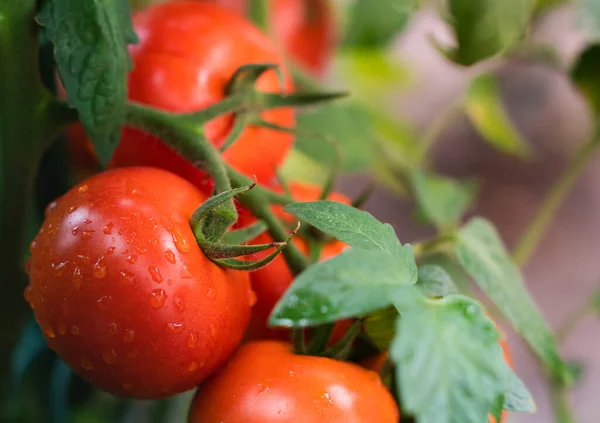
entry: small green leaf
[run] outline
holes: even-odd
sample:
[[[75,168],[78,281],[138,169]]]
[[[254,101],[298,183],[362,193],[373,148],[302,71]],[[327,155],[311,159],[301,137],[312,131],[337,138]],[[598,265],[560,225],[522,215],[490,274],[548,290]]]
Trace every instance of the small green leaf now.
[[[487,421],[487,416],[504,392],[505,379],[502,352],[498,342],[499,336],[494,324],[483,313],[479,304],[474,300],[461,296],[452,296],[439,300],[424,300],[423,305],[401,313],[397,323],[397,333],[390,351],[391,357],[397,364],[398,387],[402,395],[402,409],[415,417],[419,423],[481,423]]]
[[[449,295],[458,293],[458,289],[456,285],[452,280],[450,276],[442,267],[435,265],[425,265],[419,266],[418,273],[417,288],[418,286],[426,297],[444,297]]]
[[[454,251],[458,261],[477,284],[510,321],[548,368],[556,375],[567,379],[568,372],[565,364],[559,354],[556,341],[547,323],[541,314],[526,288],[519,270],[512,261],[495,229],[491,223],[481,218],[473,219],[459,231]]]
[[[345,46],[361,47],[370,48],[384,46],[405,27],[413,11],[417,9],[419,5],[419,0],[379,0],[375,1],[371,0],[357,0],[350,11],[349,22],[344,43]]]
[[[427,174],[420,169],[415,169],[412,173],[412,183],[417,203],[429,221],[438,227],[443,229],[455,226],[472,203],[477,190],[477,184],[474,182],[463,182],[447,177],[431,174]]]
[[[68,104],[78,110],[80,119],[92,141],[99,158],[105,164],[109,161],[120,137],[121,129],[125,116],[125,105],[127,94],[127,73],[131,65],[127,45],[138,42],[132,27],[128,0],[83,1],[79,0],[53,0],[44,2],[41,10],[37,17],[38,22],[45,28],[48,38],[54,43],[56,60],[61,80],[66,91]]]
[[[463,65],[471,65],[477,62],[507,51],[524,37],[528,26],[533,7],[533,0],[449,0],[448,5],[451,16],[451,23],[454,29],[458,43],[458,48],[450,54],[456,62]]]
[[[405,250],[401,245],[391,225],[381,223],[377,219],[367,212],[356,209],[351,206],[327,200],[312,202],[296,203],[286,206],[284,211],[294,215],[320,230],[335,237],[353,247],[368,250],[382,250],[401,259],[406,257]]]
[[[342,162],[342,170],[349,172],[361,171],[370,168],[372,161],[371,143],[372,137],[372,129],[369,117],[363,109],[351,103],[345,102],[325,104],[309,111],[304,112],[298,115],[296,126],[298,132],[294,148],[322,165],[331,166],[337,159],[336,144],[340,151]],[[323,137],[327,137],[331,142],[326,141]]]
[[[398,297],[403,295],[405,289],[417,281],[417,270],[411,246],[403,246],[399,252],[403,257],[400,259],[380,250],[369,251],[358,249],[349,249],[332,259],[312,266],[298,276],[286,293],[276,306],[270,318],[270,324],[274,326],[299,327],[312,326],[334,322],[343,318],[361,316],[389,305]]]
[[[395,327],[395,323],[399,314],[394,305],[374,312],[365,318],[363,325],[364,330],[376,347],[381,351],[388,351],[390,345],[396,333]]]
[[[468,90],[465,105],[466,111],[474,127],[489,144],[502,152],[520,157],[527,157],[531,155],[531,148],[511,122],[502,103],[501,94],[497,79],[494,75],[484,73],[474,78]]]
[[[600,116],[600,81],[598,77],[598,70],[600,67],[600,44],[593,44],[586,49],[579,57],[571,72],[572,79],[587,100],[593,112],[596,116]],[[600,5],[600,1],[597,3]]]
[[[536,411],[536,405],[530,392],[519,377],[516,374],[509,366],[505,366],[506,385],[503,406],[504,409],[512,412],[523,412],[532,413]]]

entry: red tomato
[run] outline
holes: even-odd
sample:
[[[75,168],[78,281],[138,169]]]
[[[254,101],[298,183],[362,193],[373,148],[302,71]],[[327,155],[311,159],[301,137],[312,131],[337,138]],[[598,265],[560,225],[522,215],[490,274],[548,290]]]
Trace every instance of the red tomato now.
[[[334,30],[335,26],[333,12],[327,0],[272,0],[271,19],[271,26],[275,40],[287,54],[300,65],[310,72],[319,75],[323,73],[333,53],[335,38]],[[213,2],[244,15],[248,8],[248,0],[210,0]]]
[[[189,423],[263,423],[267,422],[290,423],[397,423],[400,417],[397,405],[376,374],[349,363],[325,358],[293,355],[291,346],[285,343],[264,341],[247,344],[241,347],[223,369],[213,378],[200,388],[191,406]]]
[[[30,284],[25,293],[50,346],[76,373],[96,386],[118,395],[141,398],[163,397],[193,388],[221,365],[238,345],[248,324],[254,298],[247,273],[222,269],[209,260],[197,246],[189,221],[194,209],[207,198],[188,182],[168,172],[151,168],[124,168],[99,174],[81,183],[48,207],[46,219],[31,246]]]
[[[227,84],[240,66],[257,63],[276,63],[282,65],[287,92],[291,90],[292,83],[278,51],[271,41],[242,16],[211,4],[189,0],[179,0],[156,5],[134,15],[134,28],[140,39],[139,44],[129,47],[134,67],[128,78],[129,100],[172,112],[193,112],[217,103],[226,97]],[[270,183],[274,176],[276,167],[284,160],[293,143],[293,136],[284,132],[252,126],[244,131],[241,136],[223,155],[224,159],[236,169],[262,183]],[[109,167],[138,166],[152,166],[167,170],[185,178],[205,192],[210,192],[212,184],[204,173],[153,136],[131,128],[124,128],[120,142],[115,151]],[[233,117],[229,115],[212,120],[205,127],[205,135],[217,148],[222,146],[232,126]],[[262,118],[277,125],[293,127],[295,123],[293,108],[268,110],[261,114]],[[256,87],[265,92],[281,92],[280,83],[276,71],[268,71],[259,80]]]

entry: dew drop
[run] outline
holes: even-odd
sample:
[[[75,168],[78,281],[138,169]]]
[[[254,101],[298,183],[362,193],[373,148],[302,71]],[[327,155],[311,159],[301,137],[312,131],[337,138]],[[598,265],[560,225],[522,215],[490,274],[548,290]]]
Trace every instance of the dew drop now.
[[[195,361],[193,361],[189,364],[188,369],[188,371],[191,372],[193,372],[197,370],[202,367],[203,367],[203,364],[201,362],[200,364]]]
[[[130,264],[134,264],[137,260],[137,256],[133,255],[128,255],[126,259]]]
[[[173,285],[173,281],[170,279],[168,279],[167,282],[168,285],[171,286]]]
[[[45,217],[48,217],[55,209],[57,205],[57,202],[55,201],[50,202],[45,209],[44,213]]]
[[[329,394],[329,392],[328,394],[327,392],[323,394],[323,398],[330,404],[332,405],[334,404]]]
[[[104,296],[100,298],[96,301],[96,303],[97,307],[101,310],[106,310],[109,306],[112,301],[113,301],[113,297],[111,296]]]
[[[133,389],[134,387],[135,386],[131,383],[123,383],[122,385],[123,389],[128,390],[128,391]]]
[[[94,230],[85,230],[87,231],[82,231],[81,236],[81,240],[89,240],[94,236],[95,232]]]
[[[160,283],[163,281],[163,278],[158,268],[154,266],[150,265],[149,267],[148,265],[148,270],[152,278],[155,282]]]
[[[106,275],[106,266],[104,262],[104,257],[100,257],[97,262],[93,265],[93,276],[96,278],[101,279],[105,277]]]
[[[171,233],[174,244],[178,251],[182,253],[188,253],[191,249],[186,237],[181,233],[181,229],[177,226],[173,224]]]
[[[139,245],[135,247],[136,252],[141,255],[143,255],[147,253],[147,248]]]
[[[53,327],[49,324],[45,325],[44,326],[44,332],[48,338],[52,339],[56,337],[55,331],[54,331]]]
[[[66,262],[52,263],[52,265],[51,265],[56,275],[61,275],[64,269],[69,263],[68,261],[64,261]]]
[[[176,262],[176,258],[175,255],[172,250],[168,249],[165,252],[165,257],[167,261],[173,264],[177,263]]]
[[[107,350],[102,353],[103,360],[108,364],[112,364],[116,361],[117,357],[117,354],[115,350],[113,349],[109,349],[111,350]]]
[[[80,289],[82,281],[81,269],[78,267],[76,267],[73,272],[72,278],[72,282],[76,290]]]
[[[117,330],[117,324],[113,322],[108,325],[108,333],[112,335],[116,334]]]
[[[133,283],[135,279],[135,274],[132,273],[127,271],[120,271],[119,273],[122,283],[126,284],[128,285]]]
[[[250,288],[249,293],[249,307],[253,307],[257,302],[257,298],[256,293],[252,290]]]
[[[199,338],[199,336],[197,332],[193,331],[188,335],[187,340],[187,346],[190,350],[191,349],[195,348],[198,342]]]
[[[90,224],[93,222],[91,221],[93,220],[87,219],[83,222],[86,224]]]
[[[24,297],[25,299],[29,304],[32,309],[34,309],[33,292],[33,290],[31,286],[29,285],[25,288],[24,293]]]
[[[185,264],[183,264],[180,273],[180,277],[183,279],[191,279],[192,277],[191,273],[190,273]]]
[[[58,331],[59,335],[65,335],[67,330],[65,325],[64,323],[60,323],[58,327]]]
[[[182,312],[185,311],[185,305],[183,301],[180,297],[176,297],[174,301],[176,306],[178,310]]]
[[[77,205],[73,205],[68,209],[68,213],[71,214],[77,210],[78,206]]]
[[[159,309],[163,307],[166,301],[167,297],[166,292],[162,289],[157,289],[152,291],[151,296],[151,304],[154,309]]]
[[[129,343],[133,342],[135,335],[135,331],[130,329],[126,329],[123,336],[123,340],[124,342]]]
[[[155,246],[158,245],[158,239],[154,237],[150,237],[148,240],[151,244]]]
[[[78,234],[79,230],[79,226],[75,226],[72,230],[72,233],[75,237]]]
[[[177,323],[167,322],[165,327],[165,331],[168,333],[175,334],[179,334],[183,332],[184,328],[184,324],[182,323]]]
[[[89,358],[85,357],[83,357],[81,361],[81,366],[84,370],[89,371],[93,370],[95,368],[93,364]]]
[[[29,246],[29,249],[30,253],[33,253],[37,245],[37,237],[33,239]]]
[[[211,324],[210,327],[210,332],[211,336],[215,337],[217,333],[216,326],[213,324]]]
[[[81,262],[85,264],[89,264],[90,260],[91,259],[87,256],[83,255],[77,255],[77,257]]]
[[[70,331],[70,333],[74,336],[78,336],[80,332],[78,326],[73,326]]]
[[[114,223],[110,222],[106,224],[103,229],[103,233],[107,235],[111,235],[112,234],[113,224]]]
[[[49,224],[48,227],[48,233],[50,237],[54,237],[58,232],[59,231],[59,227],[57,226],[52,225],[54,224]]]
[[[79,192],[77,193],[83,193],[87,191],[89,187],[87,184],[84,184],[79,187],[77,191]]]
[[[114,246],[108,248],[106,253],[108,254],[106,255],[113,255],[116,249]]]

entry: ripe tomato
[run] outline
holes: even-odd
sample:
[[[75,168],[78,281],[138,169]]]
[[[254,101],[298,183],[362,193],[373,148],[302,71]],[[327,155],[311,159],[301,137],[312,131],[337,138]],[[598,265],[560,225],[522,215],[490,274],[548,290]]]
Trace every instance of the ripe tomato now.
[[[398,423],[399,415],[397,405],[376,374],[349,363],[325,358],[293,355],[291,345],[282,342],[265,341],[246,344],[240,348],[229,362],[218,374],[199,389],[190,409],[189,423],[262,423],[267,422],[290,423],[339,423]]]
[[[274,44],[243,17],[212,4],[189,0],[180,0],[155,5],[134,15],[134,28],[140,39],[139,44],[129,47],[134,67],[128,78],[128,95],[130,100],[171,112],[193,112],[225,99],[228,82],[240,66],[258,63],[274,63],[282,65],[286,91],[290,91],[292,86],[291,78],[283,65],[283,60]],[[250,125],[241,136],[223,155],[224,159],[236,169],[262,183],[270,183],[274,176],[276,167],[284,160],[293,143],[293,135]],[[210,192],[212,185],[204,173],[153,136],[128,127],[122,130],[122,136],[109,167],[138,166],[150,166],[164,169],[183,177],[205,192]],[[212,120],[205,127],[205,135],[217,148],[222,146],[233,124],[233,117],[229,115]],[[261,114],[262,118],[277,125],[293,127],[295,122],[293,108],[268,110]],[[281,92],[280,83],[276,71],[268,71],[257,82],[258,89],[265,92]]]
[[[46,219],[31,246],[30,284],[25,293],[50,346],[76,373],[96,386],[118,395],[141,398],[163,397],[193,388],[221,365],[238,345],[247,326],[254,297],[247,273],[222,269],[209,260],[197,246],[189,221],[194,209],[207,198],[186,181],[168,172],[152,168],[124,168],[101,173],[81,183],[48,207]]]
[[[288,55],[308,71],[318,75],[323,73],[333,53],[335,37],[334,30],[335,26],[333,12],[327,0],[271,0],[272,5],[271,14],[271,27],[275,40]],[[248,8],[248,0],[210,0],[213,2],[244,15]]]
[[[267,327],[267,320],[276,304],[292,283],[294,276],[288,267],[284,257],[280,255],[265,267],[251,273],[251,281],[253,289],[257,297],[257,302],[253,309],[251,322],[247,339],[263,339],[267,338],[288,339],[288,329],[271,329]],[[321,190],[319,186],[302,183],[292,183],[289,187],[293,198],[300,202],[314,201],[320,198]],[[322,261],[330,259],[341,253],[347,246],[344,242],[334,241],[323,246],[320,257]],[[284,212],[282,206],[273,206],[274,212],[286,222],[293,223],[297,218]],[[302,238],[296,237],[293,242],[300,251],[306,255],[309,255],[309,246]],[[333,201],[337,201],[346,204],[350,204],[350,199],[342,194],[333,192],[328,198]],[[251,242],[255,244],[272,242],[272,238],[267,234],[263,234]],[[342,337],[348,327],[347,321],[337,331],[337,339]],[[249,224],[254,218],[242,211],[241,216],[246,220],[243,224]],[[253,259],[265,257],[269,253],[264,252],[254,255]],[[274,191],[282,191],[282,187],[274,187]]]

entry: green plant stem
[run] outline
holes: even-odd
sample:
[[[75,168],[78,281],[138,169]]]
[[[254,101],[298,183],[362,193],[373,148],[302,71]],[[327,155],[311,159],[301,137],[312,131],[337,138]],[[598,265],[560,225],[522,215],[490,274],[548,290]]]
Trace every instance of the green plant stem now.
[[[540,208],[539,212],[530,224],[528,228],[521,238],[513,253],[513,258],[516,264],[522,266],[527,263],[538,246],[543,236],[572,187],[582,173],[591,158],[600,146],[600,140],[595,138],[582,146],[577,152],[574,157],[558,180],[551,189]]]
[[[552,387],[553,407],[554,405],[555,419],[556,423],[577,423],[574,416],[569,403],[567,395],[567,391],[566,387],[560,385],[556,385]]]
[[[266,33],[269,34],[269,0],[250,0],[249,5],[249,15],[253,23],[260,28]]]
[[[421,161],[423,161],[427,158],[427,154],[435,143],[454,122],[460,117],[463,112],[464,106],[464,100],[463,96],[460,96],[454,100],[440,112],[423,136],[419,145],[419,149]]]

